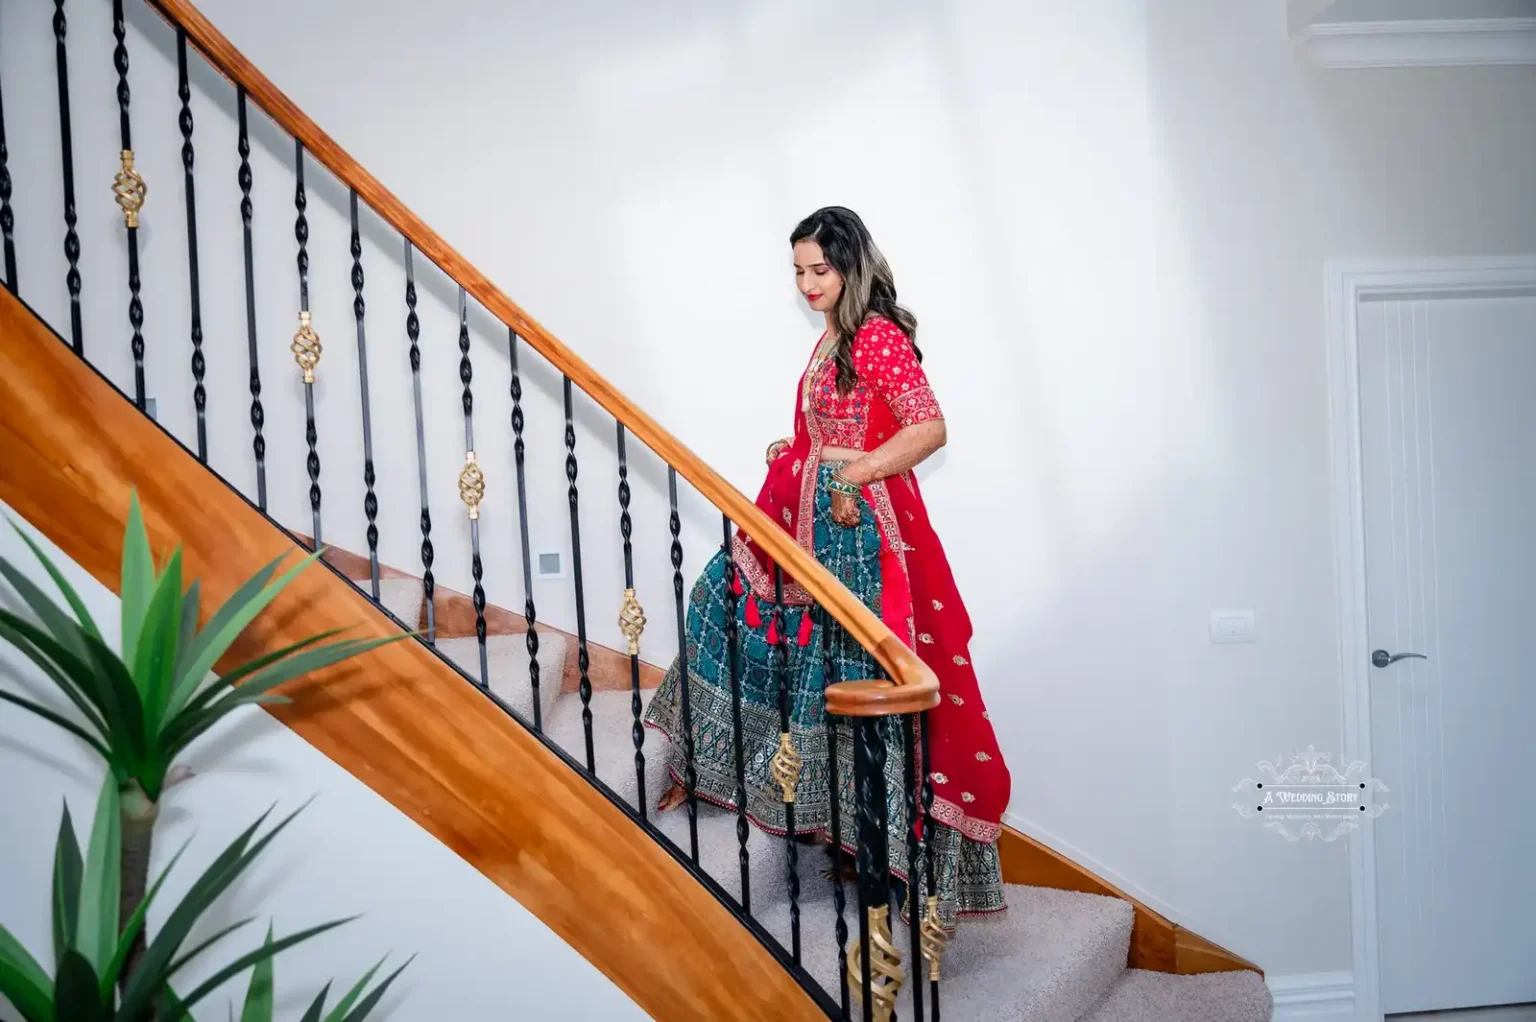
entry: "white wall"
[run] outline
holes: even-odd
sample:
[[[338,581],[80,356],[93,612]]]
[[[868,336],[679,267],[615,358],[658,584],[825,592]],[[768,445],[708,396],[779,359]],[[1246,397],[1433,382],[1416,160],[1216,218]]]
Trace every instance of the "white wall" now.
[[[426,18],[414,3],[204,2],[209,17],[314,118],[513,297],[748,493],[756,493],[764,444],[788,429],[792,385],[819,330],[794,299],[785,237],[796,219],[826,202],[850,204],[871,224],[921,322],[928,367],[950,420],[951,444],[923,472],[929,502],[977,627],[973,654],[1014,778],[1014,820],[1104,872],[1167,914],[1281,975],[1349,968],[1348,904],[1343,845],[1292,846],[1236,817],[1227,790],[1259,760],[1341,743],[1329,541],[1322,267],[1327,257],[1536,250],[1536,130],[1530,69],[1318,73],[1291,49],[1283,3],[957,3],[501,4],[440,0]],[[369,250],[370,345],[391,346],[393,370],[373,368],[380,446],[385,560],[415,563],[415,510],[401,330],[372,326],[375,308],[399,315],[398,272]],[[232,130],[213,111],[229,90],[204,78],[199,125],[199,200],[221,203],[225,241],[204,241],[205,258],[224,262],[228,394],[244,383]],[[510,484],[504,369],[477,352],[477,426],[494,496],[485,518],[491,600],[518,607]],[[277,364],[294,316],[292,198],[281,145],[256,168],[266,364]],[[321,374],[327,409],[355,402],[345,233],[310,179],[318,315],[328,348]],[[583,541],[591,585],[616,586],[616,511],[607,417],[582,420]],[[452,312],[432,296],[435,505],[442,535],[463,530],[451,511],[457,381]],[[134,74],[142,158],[166,205],[180,202],[172,79],[145,55]],[[537,545],[565,543],[557,381],[542,379],[530,415]],[[271,375],[274,507],[297,529],[308,521],[294,369]],[[101,169],[91,195],[100,234],[86,286],[110,288],[96,331],[125,350],[122,274]],[[360,547],[360,469],[334,440],[324,447],[328,536]],[[46,254],[49,316],[63,308],[53,148],[17,195],[49,196],[24,237]],[[43,14],[5,11],[5,75],[51,82],[49,53],[23,54],[10,18],[44,35]],[[102,125],[112,126],[109,38],[72,49]],[[1210,647],[1207,613],[1225,605],[1256,608],[1261,638],[1253,647]],[[655,622],[668,620],[670,583],[663,542],[640,545],[641,596]],[[173,329],[166,390],[184,369],[184,298],[171,291],[147,315]],[[664,536],[663,476],[648,468],[637,496],[637,536]],[[687,515],[690,575],[716,540],[718,523],[698,504]],[[179,282],[180,208],[165,210],[156,257]],[[230,398],[228,466],[243,481],[244,401]],[[539,583],[540,614],[569,621],[565,584]],[[167,32],[139,17],[135,53],[166,47]],[[467,557],[445,539],[448,583],[467,587]],[[33,111],[26,137],[56,146],[53,114]],[[92,166],[109,169],[116,140],[100,138]],[[596,635],[616,644],[607,612],[591,611]],[[670,653],[664,628],[651,630],[650,659]],[[355,405],[322,438],[345,436]]]
[[[335,979],[331,1004],[386,951],[395,965],[419,955],[393,986],[378,1017],[402,1021],[454,1018],[644,1019],[646,1015],[602,974],[529,912],[407,817],[260,709],[237,712],[194,744],[183,760],[196,775],[166,792],[150,870],[157,876],[183,842],[191,842],[150,914],[151,933],[218,851],[274,804],[273,821],[315,797],[203,920],[188,947],[243,917],[258,918],[187,969],[177,986],[185,992],[261,941],[268,918],[279,935],[359,913],[363,917],[279,955],[274,966],[279,1019],[296,1019],[327,980]],[[0,706],[0,818],[6,823],[0,854],[0,920],[39,961],[52,961],[49,892],[53,849],[63,799],[67,800],[83,847],[87,838],[104,767],[87,745],[11,705]],[[111,644],[119,639],[119,600],[24,522],[80,593]],[[10,646],[0,646],[0,674],[8,691],[23,690],[53,706],[66,703],[39,672]],[[0,525],[0,553],[52,593],[51,582],[9,525]],[[239,1009],[248,979],[234,980],[195,1010],[200,1019],[224,1018],[230,999]]]

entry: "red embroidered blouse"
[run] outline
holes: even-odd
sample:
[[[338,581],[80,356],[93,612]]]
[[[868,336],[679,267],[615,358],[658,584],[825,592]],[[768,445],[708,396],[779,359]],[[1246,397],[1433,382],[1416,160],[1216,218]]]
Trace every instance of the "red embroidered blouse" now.
[[[821,362],[807,377],[811,411],[820,426],[822,445],[870,451],[890,437],[886,430],[877,428],[874,436],[869,436],[870,420],[890,418],[897,429],[942,417],[941,409],[909,339],[895,323],[883,317],[873,317],[856,335],[852,353],[858,382],[845,396],[838,393],[836,362],[831,359]],[[873,401],[883,406],[884,415],[871,415]]]

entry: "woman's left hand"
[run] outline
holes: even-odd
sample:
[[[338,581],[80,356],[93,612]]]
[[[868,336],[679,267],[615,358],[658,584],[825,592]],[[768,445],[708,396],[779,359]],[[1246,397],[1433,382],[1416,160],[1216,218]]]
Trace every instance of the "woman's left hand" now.
[[[861,511],[858,498],[852,495],[834,491],[831,495],[831,502],[830,513],[833,520],[839,525],[850,528],[859,525],[861,518]]]

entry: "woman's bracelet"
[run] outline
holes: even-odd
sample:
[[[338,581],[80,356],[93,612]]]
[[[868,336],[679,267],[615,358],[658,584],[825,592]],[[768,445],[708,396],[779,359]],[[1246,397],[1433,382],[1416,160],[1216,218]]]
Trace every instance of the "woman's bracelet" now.
[[[860,496],[862,492],[860,487],[846,479],[839,471],[832,474],[825,485],[829,492],[843,494],[856,497]]]

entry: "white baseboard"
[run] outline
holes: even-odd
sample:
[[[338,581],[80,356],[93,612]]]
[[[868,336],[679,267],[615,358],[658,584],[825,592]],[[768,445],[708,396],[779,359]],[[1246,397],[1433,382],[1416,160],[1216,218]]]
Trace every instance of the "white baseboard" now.
[[[1293,1020],[1355,1022],[1354,978],[1350,970],[1318,973],[1268,977],[1266,981],[1274,1000],[1273,1022],[1289,1022]]]

